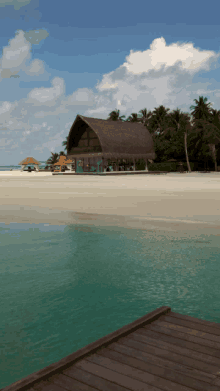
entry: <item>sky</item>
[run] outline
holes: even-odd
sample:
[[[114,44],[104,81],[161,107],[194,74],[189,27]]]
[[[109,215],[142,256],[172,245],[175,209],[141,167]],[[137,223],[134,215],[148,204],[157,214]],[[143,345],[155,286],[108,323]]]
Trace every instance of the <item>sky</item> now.
[[[156,1],[137,0],[133,3],[129,0],[112,0],[108,2],[97,0],[65,1],[49,0],[0,0],[0,165],[16,165],[27,156],[31,156],[40,161],[46,161],[53,151],[59,153],[63,148],[62,143],[68,135],[71,126],[78,114],[89,117],[107,119],[111,110],[120,109],[120,115],[128,116],[143,109],[152,110],[162,104],[171,111],[177,109],[190,113],[190,107],[199,96],[206,96],[214,109],[220,110],[220,38],[219,17],[220,5],[219,0],[211,0],[207,2],[197,0],[180,2],[176,0]]]

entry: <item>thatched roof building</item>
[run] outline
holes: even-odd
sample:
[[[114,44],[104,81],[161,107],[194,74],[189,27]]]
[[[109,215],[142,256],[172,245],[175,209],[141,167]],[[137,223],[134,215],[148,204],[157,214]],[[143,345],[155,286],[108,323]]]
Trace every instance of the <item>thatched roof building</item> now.
[[[24,159],[18,164],[21,165],[40,165],[40,162],[39,162],[35,159],[32,157],[28,157]]]
[[[55,166],[57,166],[55,165],[60,166],[68,164],[71,164],[72,162],[72,160],[66,158],[68,157],[64,156],[61,155],[59,158],[59,160],[53,165]]]
[[[70,158],[69,160],[66,156],[61,155],[59,158],[59,160],[54,164],[52,165],[54,166],[58,166],[60,171],[61,171],[63,166],[67,166],[70,170],[72,168],[73,162]]]
[[[80,165],[75,167],[83,167],[83,172],[87,166],[90,171],[90,163],[88,159],[92,158],[94,164],[97,164],[94,159],[96,158],[97,162],[103,160],[99,167],[94,170],[99,171],[106,165],[106,160],[111,159],[111,160],[128,159],[134,161],[143,158],[147,162],[148,159],[155,160],[155,154],[152,136],[143,124],[137,123],[105,120],[85,117],[78,114],[70,130],[67,142],[67,156],[71,159],[75,158],[75,159],[80,161]]]

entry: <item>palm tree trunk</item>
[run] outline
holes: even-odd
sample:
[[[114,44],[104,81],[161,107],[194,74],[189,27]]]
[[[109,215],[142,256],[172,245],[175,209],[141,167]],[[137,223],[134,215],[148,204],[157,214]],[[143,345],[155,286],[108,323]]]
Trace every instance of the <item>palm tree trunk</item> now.
[[[185,132],[184,135],[184,139],[185,149],[186,159],[187,163],[188,171],[191,172],[191,169],[188,157],[187,146],[187,132]]]
[[[215,171],[217,171],[217,166],[216,153],[215,144],[209,144],[209,147],[211,151],[213,159],[215,166]]]

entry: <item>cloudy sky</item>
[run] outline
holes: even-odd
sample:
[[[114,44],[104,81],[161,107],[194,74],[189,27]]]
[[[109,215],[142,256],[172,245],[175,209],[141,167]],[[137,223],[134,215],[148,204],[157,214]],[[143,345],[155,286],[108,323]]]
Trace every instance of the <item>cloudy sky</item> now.
[[[106,119],[109,113],[116,108],[127,116],[144,108],[152,110],[162,104],[171,110],[178,108],[186,112],[190,112],[190,107],[200,95],[207,97],[214,109],[220,109],[220,51],[219,0],[205,2],[196,0],[180,2],[173,0],[148,2],[144,0],[129,1],[121,0],[106,2],[102,0],[61,1],[55,0],[0,0],[0,99],[0,165],[16,164],[29,155],[41,161],[47,160],[51,153],[63,150],[62,144],[77,114],[81,114],[85,116]]]

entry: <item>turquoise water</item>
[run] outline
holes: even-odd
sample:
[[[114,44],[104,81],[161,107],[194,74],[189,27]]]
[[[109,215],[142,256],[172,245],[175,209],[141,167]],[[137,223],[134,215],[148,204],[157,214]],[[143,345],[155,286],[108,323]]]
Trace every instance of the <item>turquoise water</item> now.
[[[9,165],[7,166],[0,166],[0,171],[8,171],[12,170],[14,171],[21,170],[21,166],[15,165]],[[45,162],[41,162],[39,163],[43,163],[38,167],[42,169],[45,167]],[[34,168],[34,166],[30,164],[31,167]]]
[[[0,171],[10,171],[11,169],[14,170],[20,170],[21,168],[21,166],[15,166],[11,165],[13,166],[0,166]]]
[[[218,237],[214,236],[187,237],[177,238],[174,234],[114,227],[101,228],[84,226],[52,226],[41,224],[14,224],[7,225],[0,223],[0,295],[1,299],[0,324],[0,389],[62,358],[84,346],[161,306],[168,305],[177,312],[220,323],[220,292],[219,288],[220,270],[220,242]]]

